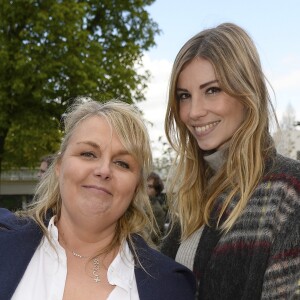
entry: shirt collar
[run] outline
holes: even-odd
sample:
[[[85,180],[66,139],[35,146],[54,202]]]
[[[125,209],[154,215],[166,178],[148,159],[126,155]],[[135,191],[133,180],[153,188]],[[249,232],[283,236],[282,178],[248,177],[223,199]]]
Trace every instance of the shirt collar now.
[[[118,254],[113,261],[109,267],[107,275],[108,280],[110,284],[119,286],[128,292],[129,292],[132,286],[134,278],[134,261],[133,256],[130,250],[127,242],[125,241]]]
[[[118,254],[115,258],[111,264],[108,269],[107,276],[108,280],[111,285],[115,285],[123,289],[128,293],[129,293],[135,279],[134,274],[134,259],[129,247],[129,246],[126,240],[122,245]],[[56,259],[62,259],[62,261],[66,266],[66,254],[64,248],[59,244],[58,239],[58,229],[55,224],[55,215],[50,220],[48,225],[48,229],[51,241],[55,248],[55,250],[46,237],[42,238],[44,239],[42,245],[47,253],[53,257],[55,255]]]
[[[216,151],[210,154],[206,155],[204,155],[204,159],[213,170],[215,172],[216,172],[221,168],[225,161],[225,155],[227,148],[223,148],[221,149]]]
[[[58,229],[55,224],[55,220],[56,216],[53,216],[50,220],[48,226],[48,231],[51,242],[44,236],[41,245],[45,250],[46,253],[52,257],[54,257],[57,259],[61,259],[64,265],[65,264],[66,266],[66,254],[64,248],[59,244],[58,237]]]

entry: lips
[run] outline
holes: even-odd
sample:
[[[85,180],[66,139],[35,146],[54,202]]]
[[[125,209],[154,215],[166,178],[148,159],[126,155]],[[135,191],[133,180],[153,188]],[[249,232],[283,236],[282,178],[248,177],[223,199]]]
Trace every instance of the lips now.
[[[194,128],[196,132],[196,133],[201,134],[205,133],[206,132],[216,126],[220,123],[220,121],[217,121],[213,122],[206,124],[202,126],[194,126]]]
[[[108,193],[106,194],[112,195],[112,193],[108,190],[105,188],[95,185],[83,185],[83,187],[89,189],[101,192]]]

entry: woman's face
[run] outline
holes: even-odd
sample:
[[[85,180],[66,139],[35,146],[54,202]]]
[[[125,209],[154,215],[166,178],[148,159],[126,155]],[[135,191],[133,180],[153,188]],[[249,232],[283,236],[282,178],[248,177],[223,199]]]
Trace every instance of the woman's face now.
[[[69,143],[61,160],[56,167],[56,171],[59,181],[59,185],[62,201],[62,206],[61,219],[64,218],[71,222],[84,226],[88,223],[92,224],[96,224],[102,229],[114,230],[117,221],[126,211],[132,200],[140,180],[141,168],[133,156],[128,153],[120,141],[115,132],[109,125],[104,117],[93,116],[81,122],[76,128],[70,139]]]
[[[200,148],[204,151],[218,149],[222,147],[233,135],[241,125],[245,116],[243,104],[238,100],[228,95],[221,89],[213,68],[212,64],[207,60],[199,57],[192,60],[184,67],[179,76],[176,90],[177,98],[179,102],[179,114],[181,120],[196,139]]]

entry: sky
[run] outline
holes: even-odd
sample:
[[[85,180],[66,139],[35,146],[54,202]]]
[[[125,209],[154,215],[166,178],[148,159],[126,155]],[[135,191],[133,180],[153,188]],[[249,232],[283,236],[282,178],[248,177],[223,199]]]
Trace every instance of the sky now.
[[[224,22],[233,22],[245,29],[254,41],[260,55],[264,72],[270,83],[276,95],[270,94],[279,120],[281,120],[289,105],[294,109],[296,121],[300,121],[300,0],[253,0],[249,1],[233,0],[216,0],[212,1],[194,0],[157,0],[147,8],[151,18],[157,23],[162,31],[160,35],[155,37],[156,46],[144,54],[143,62],[144,68],[151,72],[151,77],[145,95],[146,100],[138,105],[143,112],[145,119],[149,122],[148,126],[150,137],[154,144],[154,156],[159,155],[159,147],[157,142],[160,135],[165,140],[164,129],[164,119],[166,110],[169,79],[172,65],[176,55],[186,41],[201,30],[212,27]]]

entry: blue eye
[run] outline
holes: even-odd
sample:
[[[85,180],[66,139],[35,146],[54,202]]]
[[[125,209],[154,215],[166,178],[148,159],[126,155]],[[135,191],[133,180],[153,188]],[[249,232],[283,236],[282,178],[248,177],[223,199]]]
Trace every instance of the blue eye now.
[[[92,152],[87,151],[89,152],[84,152],[80,153],[80,156],[87,158],[96,158],[96,155]]]
[[[125,162],[121,161],[117,161],[114,163],[122,168],[127,169],[129,169],[129,164]]]

